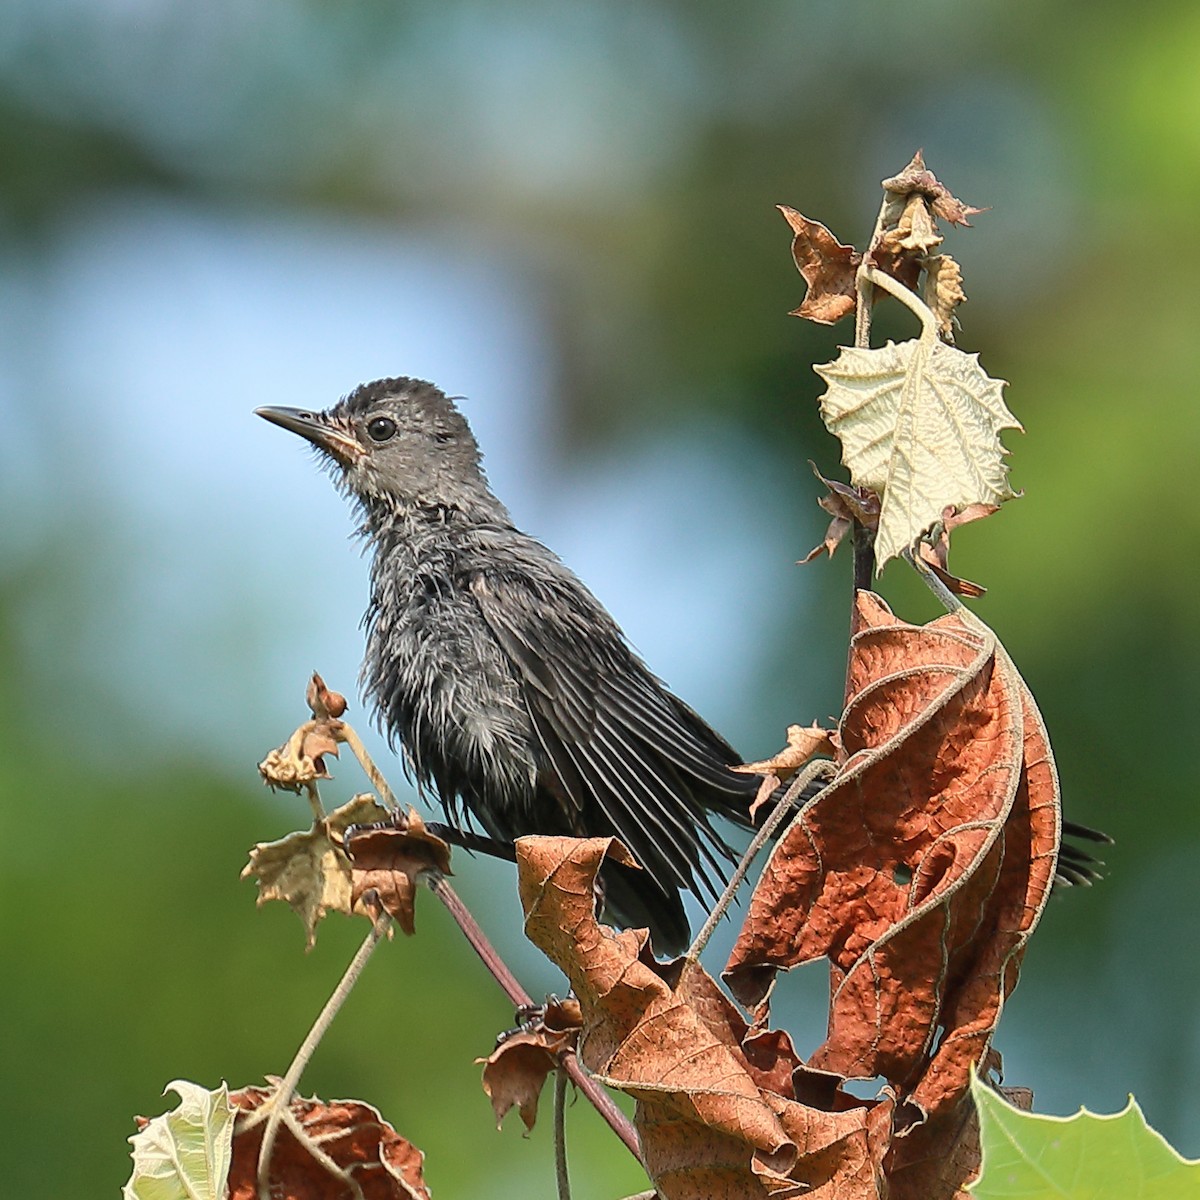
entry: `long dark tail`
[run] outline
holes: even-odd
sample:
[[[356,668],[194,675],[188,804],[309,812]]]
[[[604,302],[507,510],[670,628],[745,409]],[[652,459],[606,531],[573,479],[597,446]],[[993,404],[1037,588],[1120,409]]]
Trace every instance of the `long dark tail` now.
[[[613,862],[605,862],[600,877],[604,892],[601,914],[603,920],[620,928],[649,927],[654,953],[660,957],[679,955],[689,946],[691,933],[679,887],[659,882],[649,871],[630,868]]]

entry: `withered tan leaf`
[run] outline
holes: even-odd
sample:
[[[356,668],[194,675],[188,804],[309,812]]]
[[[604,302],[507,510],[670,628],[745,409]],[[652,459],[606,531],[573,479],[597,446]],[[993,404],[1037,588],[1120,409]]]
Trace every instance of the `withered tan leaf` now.
[[[855,310],[856,302],[856,273],[862,257],[853,247],[842,245],[825,226],[804,216],[790,206],[778,205],[779,210],[793,230],[792,253],[796,266],[808,286],[804,302],[790,314],[824,324],[833,324]]]
[[[787,745],[769,759],[737,766],[733,769],[740,772],[763,775],[772,774],[782,779],[790,777],[815,755],[831,752],[830,732],[814,724],[809,727],[789,725],[786,732]]]
[[[853,485],[882,497],[875,556],[879,568],[910,546],[939,519],[947,506],[960,510],[974,504],[999,504],[1015,495],[1008,482],[1001,430],[1022,428],[1002,400],[1002,382],[985,375],[976,356],[966,354],[929,336],[875,349],[844,347],[837,361],[814,368],[829,386],[821,399],[821,413],[827,427],[839,438]]]
[[[314,945],[317,925],[328,911],[338,911],[349,914],[353,911],[351,865],[341,846],[343,833],[350,825],[377,822],[387,818],[388,814],[369,794],[358,795],[307,830],[292,833],[279,840],[255,845],[240,877],[257,879],[259,890],[257,902],[260,906],[272,900],[283,900],[291,906],[305,925],[308,950]]]
[[[924,290],[924,300],[934,314],[937,324],[938,334],[945,342],[953,344],[954,319],[957,307],[967,299],[962,287],[962,273],[958,263],[948,253],[931,257],[927,260]]]
[[[429,1200],[430,1193],[423,1179],[423,1152],[396,1132],[372,1106],[353,1100],[324,1101],[296,1098],[291,1101],[272,1153],[269,1173],[270,1195],[284,1197],[360,1197],[364,1200]],[[229,1097],[241,1115],[235,1132],[228,1200],[258,1200],[257,1163],[265,1127],[261,1108],[273,1093],[267,1088],[244,1088]]]

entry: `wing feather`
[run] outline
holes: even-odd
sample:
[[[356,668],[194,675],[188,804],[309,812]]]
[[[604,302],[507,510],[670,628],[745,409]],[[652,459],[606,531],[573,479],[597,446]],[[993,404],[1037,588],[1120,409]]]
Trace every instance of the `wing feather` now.
[[[538,738],[560,786],[581,813],[598,810],[645,868],[682,886],[714,892],[734,854],[708,821],[705,808],[717,808],[748,824],[745,813],[758,781],[728,770],[736,754],[689,709],[670,695],[632,652],[610,619],[572,577],[540,578],[514,567],[501,571],[478,571],[470,578],[470,589],[490,630],[519,672],[524,700]]]

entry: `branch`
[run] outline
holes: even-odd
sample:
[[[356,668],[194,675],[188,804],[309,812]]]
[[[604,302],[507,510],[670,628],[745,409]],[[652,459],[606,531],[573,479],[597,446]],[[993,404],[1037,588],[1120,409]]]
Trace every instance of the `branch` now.
[[[571,1200],[571,1191],[567,1163],[565,1133],[565,1109],[567,1073],[561,1069],[555,1072],[554,1099],[554,1131],[556,1176],[558,1200]]]
[[[267,1117],[267,1124],[260,1148],[257,1169],[258,1200],[271,1200],[269,1181],[270,1161],[280,1123],[286,1118],[290,1102],[304,1070],[324,1035],[347,998],[373,952],[390,926],[391,918],[384,914],[374,925],[329,998],[272,1096],[245,1126],[250,1127]]]
[[[432,892],[445,906],[470,944],[516,1008],[537,1006],[492,945],[467,907],[443,876],[428,871],[421,876]],[[563,1069],[640,1163],[642,1159],[636,1132],[632,1124],[600,1084],[584,1070],[573,1050],[560,1056]]]
[[[697,960],[728,908],[758,853],[779,827],[807,785],[827,768],[821,759],[808,764],[798,773],[761,828],[757,831],[722,894],[684,957],[691,962]]]

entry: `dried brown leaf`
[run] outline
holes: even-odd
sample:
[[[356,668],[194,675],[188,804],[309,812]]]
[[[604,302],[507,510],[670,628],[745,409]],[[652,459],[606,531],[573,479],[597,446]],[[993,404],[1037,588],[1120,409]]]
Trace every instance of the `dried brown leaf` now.
[[[475,1060],[484,1065],[482,1087],[492,1103],[498,1129],[509,1109],[517,1107],[528,1132],[535,1126],[540,1094],[549,1073],[558,1068],[563,1053],[574,1050],[582,1024],[582,1013],[577,1001],[570,999],[565,1001],[553,1000],[537,1011],[518,1028],[500,1035],[494,1050],[488,1058]]]
[[[329,689],[320,675],[314,672],[309,683],[306,694],[306,701],[315,720],[320,721],[335,719],[342,717],[348,705],[344,696]]]
[[[763,775],[772,774],[781,779],[789,778],[815,755],[832,753],[832,748],[829,731],[814,724],[809,727],[794,725],[787,726],[787,745],[769,759],[734,767],[735,771]]]
[[[877,529],[880,511],[880,499],[874,492],[825,478],[810,459],[809,465],[818,479],[827,486],[828,494],[818,498],[818,503],[832,518],[824,540],[799,561],[799,566],[808,563],[824,552],[831,556],[852,527],[855,520],[871,530]]]
[[[882,188],[904,199],[915,192],[928,197],[934,215],[953,224],[969,226],[968,216],[979,214],[987,209],[969,206],[956,199],[925,165],[922,152],[918,150],[911,161],[898,175],[883,181]]]
[[[409,936],[415,932],[415,891],[421,876],[431,871],[443,875],[450,875],[450,849],[446,842],[429,832],[419,814],[410,807],[407,814],[391,813],[381,823],[353,832],[344,846],[352,865],[351,904],[362,907],[376,919],[381,909],[387,912]]]
[[[296,1200],[429,1200],[430,1193],[423,1179],[423,1153],[394,1130],[371,1105],[351,1100],[331,1101],[294,1098],[273,1148],[269,1175],[271,1195]],[[258,1200],[257,1164],[265,1123],[252,1117],[274,1093],[267,1088],[246,1088],[231,1094],[230,1100],[243,1115],[235,1132],[228,1192],[229,1200]]]
[[[757,1178],[786,1176],[797,1152],[751,1075],[736,1041],[736,1011],[695,963],[684,966],[674,988],[641,954],[646,944],[646,931],[613,932],[596,923],[593,885],[605,854],[628,864],[628,852],[610,839],[526,838],[517,841],[520,891],[526,914],[526,935],[565,971],[583,1011],[584,1028],[579,1045],[580,1059],[605,1082],[637,1098],[636,1120],[647,1166],[664,1200],[702,1196],[751,1194]]]
[[[856,273],[862,257],[853,247],[842,245],[823,224],[809,219],[787,205],[778,205],[779,210],[793,230],[792,252],[795,264],[808,286],[804,302],[791,313],[821,324],[833,324],[855,310],[856,302]]]
[[[950,536],[955,528],[991,515],[1000,510],[996,504],[971,504],[958,513],[953,506],[947,506],[943,511],[941,520],[917,546],[918,554],[947,588],[955,594],[975,599],[987,592],[983,586],[953,575],[948,569],[948,557],[950,546]]]
[[[840,728],[844,759],[829,790],[802,813],[778,844],[757,887],[726,973],[737,996],[752,1004],[764,998],[775,970],[827,955],[831,964],[831,1008],[828,1037],[807,1065],[849,1076],[885,1076],[908,1106],[922,1113],[946,1111],[964,1095],[971,1064],[982,1060],[1027,939],[1047,897],[1057,845],[1057,794],[1049,751],[1026,689],[987,630],[954,614],[921,628],[898,622],[878,597],[864,592],[858,598],[849,677],[849,700]]]
[[[314,946],[318,922],[330,911],[344,912],[365,911],[352,897],[351,865],[342,848],[344,831],[352,825],[382,821],[389,815],[369,794],[358,795],[326,817],[316,821],[309,830],[292,833],[277,841],[257,844],[250,852],[249,860],[239,877],[256,879],[259,887],[258,905],[279,899],[287,902],[300,917],[306,928],[308,950]]]
[[[970,1200],[971,1193],[966,1189],[979,1173],[981,1157],[977,1110],[968,1098],[963,1098],[957,1105],[893,1138],[885,1163],[890,1188],[889,1200]],[[1033,1095],[1028,1089],[997,1087],[996,1091],[1010,1103],[1027,1111],[1032,1108]]]

